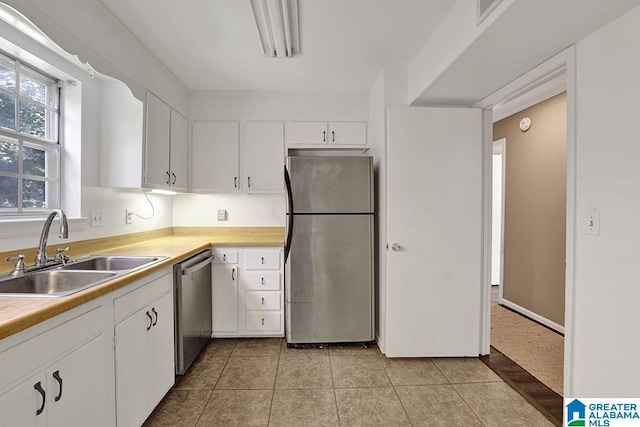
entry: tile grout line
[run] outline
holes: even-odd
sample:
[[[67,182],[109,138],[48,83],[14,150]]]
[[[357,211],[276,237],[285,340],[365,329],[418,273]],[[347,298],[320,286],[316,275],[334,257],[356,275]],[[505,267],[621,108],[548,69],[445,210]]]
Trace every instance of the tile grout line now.
[[[433,359],[434,358],[430,358],[431,362],[433,363],[436,368],[447,381],[449,386],[451,387],[460,398],[462,401],[476,417],[481,424],[486,427],[486,425],[475,411],[471,408],[469,404],[462,396],[456,388],[455,386],[450,380],[444,373]]]
[[[383,358],[387,357],[381,353],[378,355],[384,371],[399,402],[409,422],[409,425],[413,426],[413,423],[406,409],[404,404],[401,399],[398,393],[395,385],[391,379],[389,375],[388,371],[383,360]]]
[[[234,349],[237,344],[237,341],[226,358],[227,359],[219,374],[218,378],[210,391],[209,396],[196,422],[194,427],[198,427],[197,426],[201,419],[206,409],[207,405],[213,396],[213,392],[219,381],[225,369],[230,358],[230,356]],[[211,338],[209,344],[207,345],[213,345],[214,343],[213,338]]]
[[[273,381],[272,391],[271,404],[269,409],[269,413],[267,421],[267,426],[269,426],[273,407],[273,404],[275,396],[275,389],[278,376],[279,368],[279,364],[282,353],[282,339],[279,344],[278,351],[278,357],[276,365],[276,373],[274,377],[274,383]]]
[[[342,421],[340,415],[339,407],[338,406],[336,390],[333,371],[332,364],[331,360],[332,360],[330,351],[327,347],[327,355],[329,362],[329,366],[331,378],[332,391],[333,391],[335,407],[336,409],[336,413],[338,421],[338,426],[340,427],[342,425]]]

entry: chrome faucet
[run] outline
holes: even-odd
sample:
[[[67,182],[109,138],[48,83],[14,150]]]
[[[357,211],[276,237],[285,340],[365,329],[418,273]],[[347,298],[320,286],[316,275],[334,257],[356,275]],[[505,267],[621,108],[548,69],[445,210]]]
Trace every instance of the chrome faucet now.
[[[37,253],[35,259],[35,266],[39,267],[44,265],[51,260],[47,255],[46,250],[48,236],[53,220],[57,214],[60,218],[60,223],[59,238],[68,238],[68,222],[65,213],[60,209],[55,209],[50,213],[45,222],[43,228],[41,235]]]

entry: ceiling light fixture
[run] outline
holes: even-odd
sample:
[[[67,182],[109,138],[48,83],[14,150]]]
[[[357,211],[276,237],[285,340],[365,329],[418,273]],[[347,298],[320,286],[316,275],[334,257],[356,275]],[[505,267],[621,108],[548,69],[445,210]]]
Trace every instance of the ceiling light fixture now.
[[[298,17],[298,0],[251,0],[251,3],[260,38],[265,55],[269,57],[286,58],[290,58],[300,53],[300,49]]]

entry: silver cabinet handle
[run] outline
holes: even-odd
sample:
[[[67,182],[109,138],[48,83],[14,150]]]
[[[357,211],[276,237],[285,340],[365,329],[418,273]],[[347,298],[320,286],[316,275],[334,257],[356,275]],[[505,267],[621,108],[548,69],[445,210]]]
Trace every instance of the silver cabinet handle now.
[[[264,257],[261,257],[261,262],[264,266],[265,263],[265,261]]]
[[[263,317],[261,320],[262,322],[262,326],[264,326],[265,322]]]
[[[223,261],[226,261],[226,254],[223,254]]]
[[[234,177],[234,188],[237,188],[237,177],[238,176]]]
[[[146,311],[146,316],[147,316],[149,320],[149,324],[147,328],[145,329],[148,331],[152,328],[153,324],[153,319],[149,311]]]
[[[166,171],[167,177],[166,185],[167,184],[171,183],[170,182],[170,178],[171,178],[169,171]]]
[[[332,142],[335,142],[335,131],[330,132],[332,133]]]
[[[323,142],[326,142],[326,131],[323,131]]]
[[[175,173],[172,173],[173,178],[174,178],[172,183],[171,184],[171,185],[175,185],[177,180],[177,177]]]
[[[231,273],[232,281],[235,281],[235,268],[233,268]]]
[[[265,284],[264,277],[262,277],[261,279],[261,283],[264,287]]]
[[[401,251],[402,249],[401,245],[397,243],[393,243],[392,246],[392,250],[396,252]]]
[[[248,188],[251,188],[250,181],[250,176],[247,178],[248,182]]]
[[[265,305],[266,303],[264,298],[261,298],[261,301],[262,305]]]

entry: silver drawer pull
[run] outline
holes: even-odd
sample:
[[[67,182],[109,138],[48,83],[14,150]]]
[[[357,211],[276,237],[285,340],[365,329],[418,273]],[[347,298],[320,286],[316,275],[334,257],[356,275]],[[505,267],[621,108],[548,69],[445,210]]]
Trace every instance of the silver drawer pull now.
[[[264,277],[262,277],[261,279],[261,283],[264,287],[265,284]]]
[[[264,326],[265,322],[264,318],[260,319],[262,320],[262,326]]]
[[[261,257],[261,262],[264,266],[265,263],[265,261],[264,257]]]
[[[226,261],[226,254],[223,254],[223,261]]]
[[[262,304],[263,305],[267,304],[266,303],[264,298],[261,298]]]

